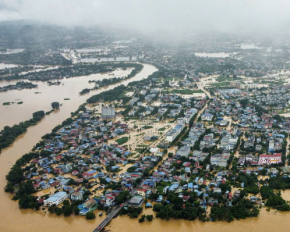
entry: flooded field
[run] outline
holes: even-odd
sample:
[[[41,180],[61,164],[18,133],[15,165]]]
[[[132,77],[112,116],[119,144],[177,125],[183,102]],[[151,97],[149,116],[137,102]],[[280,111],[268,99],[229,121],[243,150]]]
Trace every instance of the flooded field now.
[[[8,64],[0,63],[0,71],[2,69],[11,68],[18,67],[18,65],[14,64]]]

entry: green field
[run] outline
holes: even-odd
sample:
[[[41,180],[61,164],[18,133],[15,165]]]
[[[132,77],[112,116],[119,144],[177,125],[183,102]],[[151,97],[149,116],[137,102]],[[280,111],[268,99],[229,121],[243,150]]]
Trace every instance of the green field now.
[[[145,126],[141,128],[145,129],[150,129],[154,127],[151,126]]]
[[[228,86],[230,85],[230,82],[221,82],[219,83],[211,83],[208,85],[215,87]]]
[[[125,143],[129,140],[129,137],[124,137],[120,138],[116,140],[115,141],[119,144],[117,145],[121,145]]]

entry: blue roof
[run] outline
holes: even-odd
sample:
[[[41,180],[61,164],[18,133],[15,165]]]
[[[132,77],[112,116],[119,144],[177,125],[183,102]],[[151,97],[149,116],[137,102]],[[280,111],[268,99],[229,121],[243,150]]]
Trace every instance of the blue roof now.
[[[204,113],[206,114],[202,114],[202,116],[213,116],[213,115],[209,113]]]
[[[188,183],[188,188],[193,188],[193,183]]]
[[[91,174],[97,172],[96,170],[92,170],[86,173]]]
[[[172,190],[179,187],[179,184],[174,184],[170,186],[169,191],[174,191]]]

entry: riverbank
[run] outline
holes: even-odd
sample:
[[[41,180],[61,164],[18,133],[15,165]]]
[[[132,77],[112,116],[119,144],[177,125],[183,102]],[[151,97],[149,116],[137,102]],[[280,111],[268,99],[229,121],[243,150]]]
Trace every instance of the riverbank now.
[[[43,111],[38,111],[33,113],[33,117],[29,120],[16,124],[11,127],[6,126],[1,132],[0,135],[0,155],[3,148],[4,149],[10,146],[17,138],[19,136],[25,133],[30,126],[34,126],[35,125],[43,119],[45,115],[45,112]]]
[[[151,65],[143,64],[144,68],[134,77],[130,79],[103,89],[96,90],[84,96],[78,96],[79,91],[75,91],[76,96],[73,95],[67,103],[63,105],[61,110],[57,112],[53,112],[38,124],[36,126],[28,128],[27,132],[23,135],[18,137],[11,147],[2,150],[0,157],[0,188],[2,189],[0,192],[1,201],[0,214],[1,219],[0,226],[0,231],[6,232],[11,231],[11,225],[13,225],[13,231],[29,232],[34,231],[44,231],[42,232],[61,231],[65,230],[69,227],[70,231],[91,231],[103,219],[98,216],[95,220],[89,221],[81,216],[72,216],[68,218],[62,217],[64,216],[59,217],[53,214],[44,213],[40,211],[26,210],[20,210],[18,206],[18,202],[11,201],[12,195],[4,192],[6,181],[5,177],[18,158],[19,158],[24,154],[29,152],[37,142],[39,142],[42,136],[47,133],[50,133],[53,128],[64,121],[66,118],[70,117],[70,112],[74,112],[86,99],[92,95],[100,93],[106,90],[112,89],[121,84],[126,85],[131,82],[141,80],[146,78],[158,69]],[[74,78],[69,80],[81,84],[81,81],[77,81],[77,78]],[[46,102],[50,105],[53,100],[51,98]],[[69,89],[70,91],[74,90],[79,86],[72,86],[75,88]],[[70,88],[68,82],[65,87]],[[84,82],[88,83],[88,79]],[[17,223],[14,222],[17,218]],[[108,75],[102,75],[103,77]],[[58,86],[52,86],[56,88]],[[77,89],[83,89],[81,87]],[[58,94],[60,92],[54,92]],[[38,97],[42,95],[41,93]]]
[[[96,80],[100,81],[104,79],[111,79],[114,77],[121,77],[129,75],[133,69],[129,68],[125,69],[127,70],[117,69],[112,72],[110,72],[99,74],[93,74],[86,76],[82,76],[66,79],[62,79],[62,85],[48,85],[47,83],[40,81],[32,81],[32,83],[39,85],[34,89],[25,89],[18,91],[16,97],[14,91],[1,92],[0,97],[2,102],[14,102],[23,101],[25,104],[20,105],[14,104],[4,106],[0,104],[1,119],[0,122],[0,130],[4,128],[4,126],[12,126],[22,121],[26,121],[31,117],[32,113],[40,109],[44,110],[46,112],[51,110],[51,102],[59,102],[63,104],[62,108],[71,112],[75,111],[79,105],[85,102],[88,97],[106,90],[112,88],[109,86],[93,91],[80,97],[79,92],[86,88],[92,88],[93,83],[91,84],[87,81],[92,80]],[[17,81],[0,81],[0,86],[11,85],[16,84]],[[140,75],[136,75],[137,79],[142,77],[142,73],[146,73],[148,69],[146,68],[144,72],[142,70]],[[117,83],[111,86],[115,87],[130,80],[128,80]],[[70,101],[65,101],[64,98],[70,98]],[[36,91],[40,94],[35,94]]]

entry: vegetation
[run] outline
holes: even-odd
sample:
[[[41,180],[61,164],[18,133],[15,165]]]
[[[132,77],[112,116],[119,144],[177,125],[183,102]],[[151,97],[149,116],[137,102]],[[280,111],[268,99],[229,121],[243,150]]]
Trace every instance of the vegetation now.
[[[211,209],[210,218],[214,221],[220,220],[229,222],[234,220],[234,218],[239,219],[244,219],[248,217],[257,217],[259,214],[259,209],[252,203],[248,200],[247,199],[243,199],[231,207],[225,208],[227,207],[217,206],[213,206]]]
[[[86,88],[84,89],[78,94],[82,95],[90,92],[90,89]]]
[[[53,109],[59,109],[59,102],[52,102],[51,105]]]
[[[38,111],[34,113],[33,114],[33,118],[24,122],[22,122],[11,127],[7,126],[5,126],[0,135],[0,151],[5,148],[10,146],[15,140],[18,136],[26,132],[28,127],[29,127],[36,124],[38,122],[43,118],[45,114],[44,111]]]
[[[130,218],[137,218],[139,214],[143,211],[143,208],[141,207],[135,208],[129,207],[125,208],[123,207],[120,211],[120,215],[124,215],[126,214],[130,216]]]
[[[123,137],[118,139],[115,141],[119,144],[117,145],[121,145],[125,143],[129,140],[129,137]]]
[[[150,129],[154,127],[152,126],[145,126],[141,128],[145,129]]]
[[[88,212],[86,215],[86,219],[90,219],[89,220],[95,219],[96,216],[95,215],[93,212]]]

